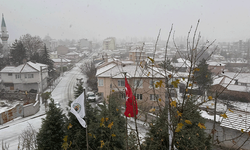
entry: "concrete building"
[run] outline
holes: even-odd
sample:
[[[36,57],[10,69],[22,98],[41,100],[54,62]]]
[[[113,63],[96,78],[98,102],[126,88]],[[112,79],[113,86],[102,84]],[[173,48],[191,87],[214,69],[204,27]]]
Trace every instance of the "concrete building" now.
[[[57,55],[63,56],[61,55],[66,55],[69,51],[68,47],[61,45],[57,47],[56,46]]]
[[[70,63],[71,65],[71,60],[63,58],[56,58],[51,60],[54,62],[54,67],[57,68],[62,66],[65,67],[69,65]]]
[[[133,48],[133,49],[129,51],[129,59],[130,61],[134,61],[136,63],[143,61],[145,61],[146,57],[145,51],[144,51],[139,48]]]
[[[221,74],[225,69],[226,64],[215,62],[209,61],[207,62],[208,64],[208,70],[209,70],[215,75]]]
[[[113,37],[108,37],[110,38],[106,38],[103,42],[103,44],[102,49],[105,50],[115,50],[116,48],[115,38]]]
[[[47,65],[38,63],[28,62],[27,63],[17,66],[7,66],[0,71],[1,78],[1,82],[0,82],[4,90],[9,91],[16,91],[20,90],[25,91],[36,90],[40,92],[42,88],[43,89],[47,88],[48,69]]]
[[[165,106],[165,88],[159,86],[157,87],[153,87],[158,83],[162,83],[164,86],[165,80],[163,71],[157,68],[153,68],[153,74],[148,72],[151,70],[152,72],[152,68],[144,69],[137,66],[128,64],[116,61],[113,62],[109,62],[105,65],[101,65],[101,67],[97,67],[97,71],[96,75],[98,82],[98,93],[103,96],[104,99],[107,99],[110,94],[115,93],[119,94],[121,99],[125,99],[125,79],[124,72],[126,72],[126,76],[133,92],[133,93],[137,99],[138,105],[140,108],[147,109],[155,108],[156,110],[160,108]],[[174,93],[176,93],[177,89],[172,89]],[[169,80],[170,84],[172,82]],[[178,95],[173,93],[173,95]]]
[[[78,43],[78,45],[80,49],[78,50],[82,51],[86,51],[87,50],[88,51],[92,51],[92,42],[87,40],[88,39],[80,39]]]

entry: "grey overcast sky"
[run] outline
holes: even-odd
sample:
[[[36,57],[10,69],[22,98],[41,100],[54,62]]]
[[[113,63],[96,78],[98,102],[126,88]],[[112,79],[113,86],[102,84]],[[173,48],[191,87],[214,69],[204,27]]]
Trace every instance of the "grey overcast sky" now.
[[[64,0],[0,0],[0,12],[4,14],[5,20],[11,41],[18,39],[23,35],[28,33],[34,36],[36,35],[44,38],[46,34],[55,39],[75,39],[86,38],[90,40],[97,39],[102,40],[108,37],[126,38],[131,37],[156,37],[158,32],[161,28],[161,39],[166,39],[171,26],[173,24],[176,37],[182,36],[186,36],[191,26],[195,26],[199,18],[200,20],[200,25],[198,29],[203,37],[210,40],[217,39],[217,41],[232,41],[245,40],[250,38],[250,0],[151,0]]]

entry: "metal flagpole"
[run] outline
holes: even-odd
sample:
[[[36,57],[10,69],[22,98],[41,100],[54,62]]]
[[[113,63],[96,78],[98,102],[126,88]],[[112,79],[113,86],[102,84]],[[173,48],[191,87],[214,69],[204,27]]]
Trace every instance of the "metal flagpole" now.
[[[86,138],[87,150],[89,150],[89,148],[88,145],[89,147],[88,142],[88,134],[87,130],[88,132],[87,127],[87,119],[86,122]],[[85,120],[87,118],[86,115],[86,109],[85,105],[86,101],[86,97],[85,88],[83,89],[84,93],[84,101],[85,115]]]

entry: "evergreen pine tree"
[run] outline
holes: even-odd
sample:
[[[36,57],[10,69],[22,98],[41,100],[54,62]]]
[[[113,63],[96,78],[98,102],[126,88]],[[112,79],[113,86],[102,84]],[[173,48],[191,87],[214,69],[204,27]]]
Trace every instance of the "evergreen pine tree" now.
[[[37,145],[39,150],[48,150],[63,149],[61,148],[63,141],[63,140],[65,133],[65,115],[63,114],[63,110],[59,108],[56,108],[55,104],[53,99],[51,99],[51,103],[49,105],[49,109],[46,113],[46,115],[45,119],[42,119],[42,126],[39,131],[37,135]]]
[[[195,101],[191,99],[190,100],[186,102],[185,106],[183,109],[183,113],[181,119],[183,120],[181,121],[184,125],[181,130],[181,131],[176,133],[176,139],[175,144],[176,148],[180,150],[193,149],[204,149],[208,150],[211,149],[210,140],[210,136],[205,133],[204,129],[202,129],[198,126],[199,122],[201,124],[205,124],[205,122],[204,118],[202,118],[200,113],[197,109],[197,105],[195,105]],[[187,120],[191,121],[192,124],[188,124],[184,121]],[[178,116],[177,112],[174,116]]]
[[[190,100],[185,105],[183,113],[181,118],[181,122],[184,126],[182,128],[179,132],[175,132],[175,146],[178,150],[195,149],[207,149],[207,150],[211,149],[209,136],[205,133],[204,129],[202,129],[197,125],[200,123],[204,125],[205,121],[201,116],[199,111],[198,111],[194,101]],[[150,122],[150,127],[149,132],[148,132],[146,137],[144,149],[156,150],[157,149],[168,150],[169,148],[169,144],[167,118],[167,108],[166,106],[160,116],[155,119],[151,124]],[[176,125],[177,120],[178,118],[177,109],[176,107],[173,111],[172,118],[171,116],[172,123]],[[188,120],[193,124],[187,124],[184,120]]]
[[[47,49],[46,45],[44,45],[44,51],[42,55],[40,61],[39,59],[39,63],[47,64],[48,65],[48,69],[49,75],[51,78],[55,73],[53,65],[53,61],[51,60],[48,52]]]
[[[41,60],[39,59],[41,59],[39,55],[39,53],[35,52],[32,56],[31,54],[30,61],[35,62],[41,62]]]
[[[169,148],[169,142],[168,133],[167,116],[167,108],[166,106],[163,110],[163,111],[159,117],[158,117],[150,123],[149,131],[148,132],[145,139],[145,144],[144,142],[143,146],[145,150],[149,149],[152,150],[157,150],[159,149],[164,150],[168,150]]]
[[[138,145],[136,132],[132,130],[132,132],[131,130],[129,134],[128,135],[128,149],[131,150],[138,150]]]
[[[12,44],[12,48],[10,53],[11,57],[12,57],[11,62],[16,65],[17,64],[19,65],[24,63],[22,62],[25,60],[27,60],[26,51],[26,50],[22,42],[20,41],[14,40],[16,41]]]
[[[67,129],[66,134],[68,137],[68,143],[71,144],[69,148],[70,149],[75,150],[80,149],[78,150],[86,149],[87,142],[86,141],[86,129],[81,126],[81,125],[75,116],[75,115],[70,112],[68,112],[68,119],[67,124],[68,128]],[[97,113],[98,110],[96,108],[92,108],[90,104],[89,103],[85,101],[85,111],[86,117],[83,119],[86,121],[87,125],[87,129],[89,134],[88,137],[88,143],[90,148],[94,149],[96,149],[92,147],[95,147],[95,135],[91,134],[92,133],[96,130],[95,129],[98,125],[96,117]],[[76,98],[82,94],[83,90],[82,82],[78,83],[77,84],[74,91],[75,98]],[[72,100],[70,103],[69,101],[69,106],[71,106]]]
[[[104,100],[104,105],[100,105],[101,111],[98,118],[99,124],[99,125],[95,132],[96,138],[96,143],[97,147],[95,148],[101,148],[104,150],[108,150],[125,149],[125,139],[126,135],[125,126],[125,121],[124,116],[121,112],[121,108],[117,101],[117,95],[113,94],[112,93],[109,97],[108,102],[110,103],[106,104]]]
[[[197,82],[197,86],[198,85],[200,89],[205,90],[203,89],[208,89],[209,85],[211,85],[213,83],[212,74],[210,70],[208,68],[208,64],[207,64],[205,59],[202,59],[198,65],[197,68],[199,69],[194,72],[194,78],[195,76],[194,80]]]

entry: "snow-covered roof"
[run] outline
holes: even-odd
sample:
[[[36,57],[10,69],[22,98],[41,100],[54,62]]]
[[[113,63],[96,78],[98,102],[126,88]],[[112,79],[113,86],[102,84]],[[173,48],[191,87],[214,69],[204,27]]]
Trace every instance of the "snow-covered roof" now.
[[[234,112],[228,111],[227,110],[226,114],[228,118],[224,119],[223,118],[221,122],[221,126],[223,126],[229,128],[235,129],[241,131],[243,129],[244,132],[246,132],[250,131],[249,126],[250,128],[250,120],[248,119],[250,116],[249,112],[244,112],[236,110],[232,111]]]
[[[67,55],[78,55],[80,54],[74,51],[66,54]]]
[[[69,62],[67,63],[71,62],[71,60],[63,58],[64,59],[57,58],[56,59],[52,59],[53,61],[57,63],[61,62],[65,62],[63,63],[67,62]]]
[[[47,65],[46,64],[36,63],[30,62],[26,62],[28,63],[22,64],[16,67],[14,66],[7,66],[0,71],[2,73],[14,73],[29,72],[38,72],[40,71],[40,67],[47,67]]]
[[[223,77],[217,77],[219,78],[215,78],[213,81],[213,84],[211,85],[216,85],[221,83],[221,81],[225,78]]]
[[[131,61],[125,60],[127,61],[121,61],[123,65],[124,63],[125,65],[128,64],[135,64],[133,63],[135,62]]]
[[[246,92],[250,92],[250,87],[240,85],[230,84],[229,85],[225,83],[220,85],[224,86],[222,87],[227,87],[227,89],[231,91]]]
[[[116,64],[114,63],[110,63],[112,64],[109,64],[105,66],[98,69],[97,70],[96,75],[98,76],[106,71],[107,71],[112,68],[116,66]]]
[[[243,83],[250,83],[250,73],[239,73],[236,77],[236,73],[232,72],[224,72],[224,75],[230,77],[230,78],[234,78],[238,80],[238,82]]]
[[[97,74],[95,74],[99,77],[103,77],[120,78],[124,78],[124,74],[123,74],[125,71],[128,78],[133,77],[152,77],[152,73],[148,73],[152,70],[151,69],[145,70],[145,68],[142,68],[138,66],[134,65],[116,65],[114,66],[109,66],[110,67],[109,69],[108,66],[106,66],[104,66],[108,68],[106,69],[105,70],[107,71],[102,71],[102,74],[100,70],[98,71],[97,69]],[[153,75],[154,78],[164,78],[163,73],[162,73],[158,70],[154,70],[157,68],[154,68]],[[102,69],[101,67],[100,69]]]
[[[207,64],[210,66],[225,66],[227,64],[216,62],[212,61],[214,62],[210,61],[207,61]]]

